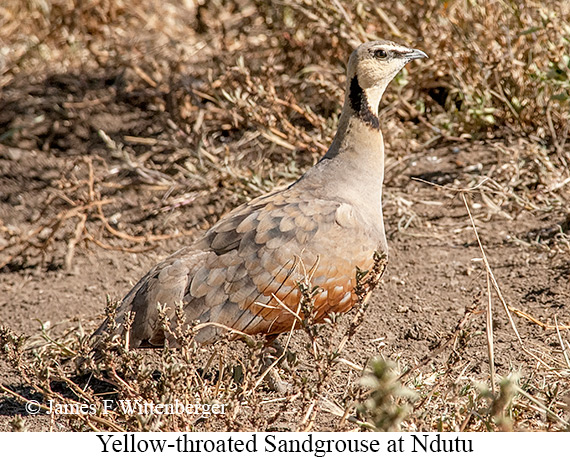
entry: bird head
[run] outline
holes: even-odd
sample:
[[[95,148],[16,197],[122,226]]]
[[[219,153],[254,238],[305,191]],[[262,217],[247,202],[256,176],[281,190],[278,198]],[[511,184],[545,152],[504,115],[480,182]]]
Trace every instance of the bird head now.
[[[360,87],[364,90],[379,86],[386,86],[405,65],[412,60],[429,57],[422,51],[404,46],[388,41],[379,40],[362,44],[351,55],[348,66],[348,74],[349,78],[357,76]]]
[[[347,84],[346,101],[359,118],[374,129],[379,129],[378,109],[381,98],[388,84],[405,65],[412,60],[428,57],[423,51],[407,47],[388,41],[375,41],[362,44],[353,52],[349,60],[347,72],[348,79]]]

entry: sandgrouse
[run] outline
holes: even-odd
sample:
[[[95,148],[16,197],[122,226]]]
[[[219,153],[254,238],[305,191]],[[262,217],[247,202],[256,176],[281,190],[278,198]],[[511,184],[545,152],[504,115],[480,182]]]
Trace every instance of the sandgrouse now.
[[[294,327],[296,318],[285,306],[297,313],[301,293],[298,284],[310,274],[312,286],[319,286],[314,298],[315,320],[322,321],[329,313],[347,312],[355,303],[356,271],[372,269],[374,252],[387,253],[381,201],[384,169],[384,145],[378,117],[379,102],[388,84],[410,60],[428,57],[424,52],[386,41],[376,41],[359,45],[348,61],[346,95],[337,133],[326,155],[297,181],[286,188],[254,199],[230,212],[190,245],[179,250],[150,270],[128,293],[117,310],[113,333],[124,333],[125,312],[130,311],[134,315],[128,339],[131,348],[163,345],[166,338],[171,346],[176,346],[171,333],[163,330],[159,317],[158,304],[167,307],[171,325],[176,326],[175,308],[181,303],[188,323],[201,322],[195,339],[202,343],[212,342],[231,329],[244,334],[262,334],[271,338]],[[106,320],[94,335],[100,335],[111,328]]]

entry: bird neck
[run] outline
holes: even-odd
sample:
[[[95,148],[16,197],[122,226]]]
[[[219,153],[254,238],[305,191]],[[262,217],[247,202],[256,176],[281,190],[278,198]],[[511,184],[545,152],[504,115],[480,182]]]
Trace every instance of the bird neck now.
[[[378,109],[381,98],[384,91],[384,87],[376,86],[364,90],[360,85],[357,76],[353,76],[350,81],[347,93],[348,97],[345,101],[345,112],[348,104],[353,115],[373,129],[378,130],[379,128]]]
[[[323,198],[336,198],[341,201],[351,202],[352,206],[357,206],[361,213],[368,215],[379,231],[383,233],[381,200],[384,171],[384,146],[378,118],[378,105],[385,87],[379,87],[363,90],[355,77],[347,82],[347,93],[337,132],[329,150],[316,166],[309,170],[300,180],[317,192],[322,192]]]
[[[383,143],[378,114],[378,107],[385,89],[387,85],[380,85],[364,89],[359,84],[358,78],[355,74],[347,82],[347,87],[344,105],[339,122],[338,130],[325,158],[333,158],[342,153],[348,152],[366,154],[376,153],[380,154],[383,163]]]

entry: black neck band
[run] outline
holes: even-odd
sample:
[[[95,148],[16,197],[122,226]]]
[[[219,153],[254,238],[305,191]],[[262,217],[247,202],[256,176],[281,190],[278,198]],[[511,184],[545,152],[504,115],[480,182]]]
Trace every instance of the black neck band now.
[[[379,119],[371,110],[366,95],[359,84],[357,76],[354,76],[351,81],[350,85],[349,94],[350,105],[353,110],[362,121],[374,129],[379,129]]]

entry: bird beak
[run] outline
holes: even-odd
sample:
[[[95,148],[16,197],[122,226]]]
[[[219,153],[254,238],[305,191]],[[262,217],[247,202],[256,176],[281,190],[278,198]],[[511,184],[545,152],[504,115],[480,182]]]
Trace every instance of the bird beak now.
[[[409,60],[428,58],[427,54],[424,52],[420,50],[416,49],[413,49],[406,53],[405,57]]]

